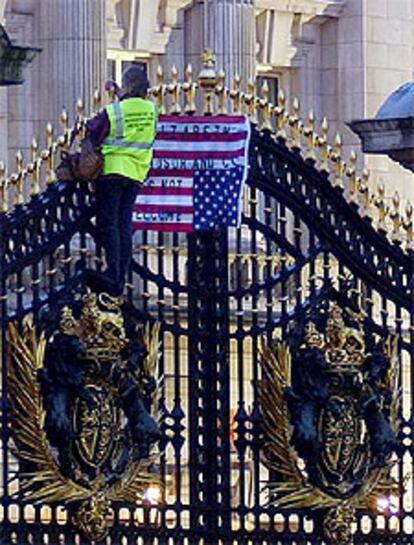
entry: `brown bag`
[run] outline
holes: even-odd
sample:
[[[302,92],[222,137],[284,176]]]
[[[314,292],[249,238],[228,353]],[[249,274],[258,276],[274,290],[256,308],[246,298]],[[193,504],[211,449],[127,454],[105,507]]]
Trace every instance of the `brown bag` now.
[[[103,156],[100,150],[95,147],[90,138],[86,137],[81,143],[81,148],[80,152],[73,153],[63,152],[61,154],[61,162],[56,169],[56,174],[58,179],[64,181],[90,181],[96,179],[101,173],[103,166]]]

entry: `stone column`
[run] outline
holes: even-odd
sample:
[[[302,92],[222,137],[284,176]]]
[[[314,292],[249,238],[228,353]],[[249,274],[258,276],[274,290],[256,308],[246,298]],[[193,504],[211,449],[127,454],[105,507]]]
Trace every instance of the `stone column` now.
[[[255,79],[255,49],[256,45],[255,26],[255,0],[204,0],[204,46],[212,50],[216,55],[218,69],[224,69],[228,77],[233,78],[235,74],[239,74],[245,84],[248,79]]]
[[[106,11],[106,0],[37,0],[35,19],[38,25],[38,45],[44,49],[37,63],[38,72],[36,85],[38,121],[39,131],[47,121],[56,122],[63,107],[67,108],[72,119],[77,98],[83,98],[86,111],[90,110],[93,91],[96,88],[102,89],[106,71],[106,31],[105,27]]]

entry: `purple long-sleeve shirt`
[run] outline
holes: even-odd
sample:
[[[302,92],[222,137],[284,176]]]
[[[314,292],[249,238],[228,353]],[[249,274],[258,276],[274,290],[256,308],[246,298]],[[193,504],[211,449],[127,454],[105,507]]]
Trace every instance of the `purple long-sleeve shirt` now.
[[[87,136],[90,137],[94,145],[97,147],[101,146],[109,134],[110,128],[110,124],[108,116],[106,110],[103,110],[93,118],[88,121],[86,126],[87,130]]]

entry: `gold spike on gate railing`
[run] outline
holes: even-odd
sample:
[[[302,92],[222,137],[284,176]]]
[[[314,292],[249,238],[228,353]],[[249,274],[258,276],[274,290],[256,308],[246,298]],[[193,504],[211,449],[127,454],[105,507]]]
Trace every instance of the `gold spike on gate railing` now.
[[[39,194],[41,189],[40,186],[40,174],[41,158],[39,158],[38,149],[38,142],[34,137],[31,144],[31,161],[27,168],[28,173],[31,177],[30,196],[35,196]]]
[[[364,168],[361,178],[359,182],[359,189],[360,197],[361,213],[362,217],[372,220],[371,207],[371,200],[368,181],[369,179],[369,172]]]
[[[378,212],[377,229],[380,231],[386,232],[386,219],[388,211],[388,208],[385,201],[385,187],[383,182],[380,182],[377,187],[377,195],[374,200],[374,204],[376,207]]]
[[[23,173],[23,156],[20,150],[16,153],[15,161],[16,167],[16,172],[10,177],[10,181],[13,188],[13,204],[16,208],[16,206],[20,206],[24,204],[24,197],[23,180],[24,182]]]
[[[54,169],[54,164],[56,149],[56,145],[53,140],[54,129],[51,123],[46,124],[46,133],[47,149],[42,151],[41,155],[43,160],[47,162],[46,181],[47,185],[54,183],[56,180],[56,175]]]
[[[413,223],[413,208],[412,203],[408,202],[405,209],[405,220],[403,224],[404,230],[405,230],[406,250],[411,252],[414,251],[414,246]]]
[[[85,123],[85,110],[83,101],[80,97],[76,104],[76,108],[77,126],[75,127],[76,133],[79,139],[80,140],[84,138],[86,130]]]
[[[285,108],[286,99],[283,90],[280,90],[278,94],[278,103],[276,109],[275,107],[276,123],[277,127],[276,138],[277,139],[282,142],[286,142],[287,138],[285,127],[286,127],[287,119]]]
[[[259,100],[256,95],[256,88],[255,83],[250,79],[247,85],[247,93],[244,97],[244,101],[247,108],[247,112],[250,122],[255,125],[258,125],[258,117],[257,112],[258,104]]]
[[[155,95],[158,111],[161,116],[162,115],[166,114],[165,98],[166,90],[166,86],[164,83],[164,74],[162,66],[158,66],[156,76],[157,84],[155,88],[153,88],[152,93],[154,97]]]
[[[315,135],[314,131],[315,119],[314,114],[312,109],[309,113],[308,118],[307,124],[304,126],[303,133],[306,139],[306,150],[304,158],[305,160],[310,162],[315,163],[317,159],[315,149]]]
[[[0,162],[0,214],[4,214],[8,212],[7,191],[8,181],[6,178],[6,170],[4,162]]]
[[[348,166],[346,170],[346,175],[349,181],[348,183],[349,187],[349,199],[351,204],[358,207],[359,180],[356,175],[357,155],[355,151],[351,150],[348,161]]]
[[[269,100],[269,91],[270,93],[269,86],[267,80],[265,80],[262,86],[261,91],[261,97],[259,102],[259,106],[261,111],[261,115],[262,121],[259,129],[268,131],[273,132],[273,128],[271,120],[272,120],[272,109],[273,107]]]
[[[93,95],[92,103],[93,105],[93,111],[94,113],[98,113],[100,110],[102,106],[102,98],[101,93],[99,89],[95,89]]]
[[[401,244],[403,241],[403,236],[402,231],[403,221],[400,212],[400,197],[398,192],[396,191],[394,195],[392,200],[393,208],[390,212],[390,217],[392,224],[391,241],[397,244]]]
[[[333,187],[343,190],[344,188],[343,182],[344,164],[342,160],[342,139],[340,135],[341,134],[337,134],[335,138],[334,144],[333,148],[331,152],[331,160],[335,163],[334,174]]]
[[[320,130],[320,134],[317,138],[318,147],[320,148],[320,156],[319,154],[320,159],[319,170],[328,174],[330,173],[329,163],[328,162],[329,158],[329,154],[330,148],[328,144],[328,133],[329,127],[328,122],[326,116],[322,122]]]
[[[171,96],[171,105],[169,113],[173,115],[178,115],[181,113],[180,98],[181,85],[178,81],[178,71],[175,65],[171,68],[171,83],[167,87],[168,92]]]
[[[233,103],[233,113],[237,115],[242,114],[242,108],[243,94],[240,89],[241,80],[239,75],[237,73],[234,78],[233,84],[233,88],[230,92],[229,95]]]
[[[193,80],[193,75],[192,66],[188,65],[185,73],[186,77],[186,81],[183,84],[182,88],[184,92],[185,100],[184,113],[191,115],[196,113],[197,109],[195,100],[196,98],[197,84]]]
[[[288,116],[288,121],[290,128],[290,132],[291,136],[289,146],[291,149],[299,151],[301,149],[300,134],[301,136],[300,117],[300,105],[299,100],[296,96],[292,102],[292,114]]]
[[[58,145],[62,147],[65,151],[69,150],[70,135],[69,122],[69,118],[66,109],[63,109],[60,116],[60,123],[62,130],[62,134],[58,139]]]
[[[227,102],[228,90],[225,86],[225,73],[223,70],[219,70],[217,77],[217,83],[215,93],[217,96],[217,100],[218,106],[217,111],[217,115],[226,115],[228,114],[226,102]]]

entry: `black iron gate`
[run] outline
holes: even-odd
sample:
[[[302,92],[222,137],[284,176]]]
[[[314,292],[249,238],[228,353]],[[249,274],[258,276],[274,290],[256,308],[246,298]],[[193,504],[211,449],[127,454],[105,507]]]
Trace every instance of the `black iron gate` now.
[[[333,290],[345,299],[356,301],[380,332],[385,327],[401,336],[400,372],[403,391],[401,434],[404,450],[393,471],[400,488],[394,512],[359,511],[355,531],[355,543],[412,543],[413,520],[412,473],[413,302],[412,297],[412,217],[407,218],[408,251],[403,251],[399,236],[403,225],[394,223],[394,242],[388,242],[382,223],[377,231],[359,206],[346,200],[342,189],[331,185],[326,174],[266,131],[253,130],[249,174],[242,228],[191,235],[136,233],[134,260],[127,287],[129,300],[162,323],[163,348],[159,371],[164,377],[161,405],[163,440],[159,468],[165,483],[165,502],[155,507],[150,505],[113,505],[111,534],[106,543],[230,544],[235,543],[321,544],[322,540],[318,515],[309,511],[280,510],[267,505],[265,485],[270,476],[262,463],[258,382],[260,378],[258,342],[263,334],[269,341],[284,334],[289,325]],[[42,306],[66,290],[75,290],[82,284],[85,267],[100,268],[100,251],[94,244],[94,204],[92,188],[87,185],[64,185],[56,182],[25,205],[18,204],[12,212],[0,214],[2,355],[1,454],[1,498],[2,543],[83,543],[61,506],[29,505],[23,501],[19,487],[19,466],[13,455],[8,412],[5,328],[10,321],[21,322],[30,312],[36,318]],[[381,201],[377,207],[381,222],[383,211]]]

